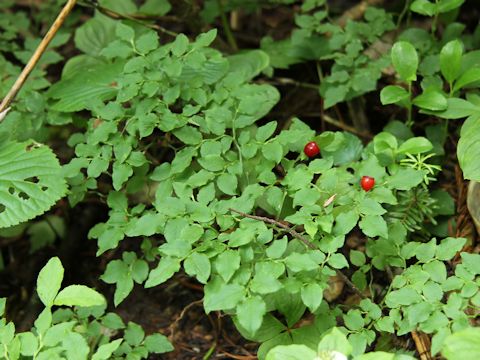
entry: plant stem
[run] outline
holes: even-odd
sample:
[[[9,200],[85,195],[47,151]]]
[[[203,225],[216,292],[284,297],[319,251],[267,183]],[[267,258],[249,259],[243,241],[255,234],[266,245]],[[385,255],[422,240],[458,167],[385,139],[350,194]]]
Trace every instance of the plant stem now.
[[[407,121],[406,125],[410,128],[413,124],[412,117],[412,83],[410,80],[408,83],[408,90],[409,96],[407,110]]]
[[[407,12],[408,12],[410,5],[411,0],[406,0],[405,3],[405,5],[400,14],[397,21],[397,28],[399,28],[404,17]]]
[[[219,6],[220,15],[225,34],[227,38],[227,40],[230,46],[235,52],[238,51],[238,46],[228,23],[228,22],[224,9],[223,5],[222,0],[217,0],[218,8]]]
[[[279,227],[285,230],[297,239],[301,241],[304,245],[312,250],[319,250],[317,246],[311,242],[292,228],[280,222],[270,218],[253,215],[247,214],[229,207],[229,211],[240,215],[243,217],[249,218],[271,224],[275,226]],[[350,280],[349,278],[338,269],[335,269],[336,273],[360,298],[365,299],[366,297]]]
[[[3,100],[0,105],[0,114],[4,112],[9,106],[16,96],[25,82],[29,75],[33,70],[48,46],[74,7],[77,0],[68,0],[64,7],[62,9],[44,37],[36,49],[32,56]]]

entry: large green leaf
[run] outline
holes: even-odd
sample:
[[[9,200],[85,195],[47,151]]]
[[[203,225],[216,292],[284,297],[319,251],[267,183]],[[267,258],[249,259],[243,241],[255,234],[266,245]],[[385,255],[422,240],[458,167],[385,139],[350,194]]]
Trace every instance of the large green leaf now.
[[[0,228],[12,226],[31,219],[45,212],[66,194],[67,189],[65,180],[62,176],[60,164],[51,149],[46,146],[29,141],[21,143],[13,142],[8,142],[0,145]]]
[[[247,81],[252,79],[259,74],[265,69],[269,66],[270,60],[268,54],[261,50],[250,50],[240,54],[232,55],[227,58],[230,65],[230,71],[234,73],[238,80],[241,78],[242,81]]]
[[[460,139],[457,148],[457,154],[465,179],[480,181],[480,163],[478,160],[480,156],[480,116],[472,116],[467,119],[462,127]]]
[[[113,20],[98,13],[95,17],[87,21],[76,30],[74,39],[76,47],[85,53],[94,56],[99,55],[102,50],[113,41],[116,39],[115,32],[116,22]]]
[[[121,61],[111,64],[106,64],[90,67],[84,71],[73,76],[62,80],[52,86],[48,92],[49,97],[59,100],[51,107],[55,110],[66,112],[72,112],[85,109],[94,102],[99,100],[103,101],[113,98],[118,91],[115,80],[122,72],[124,63]]]

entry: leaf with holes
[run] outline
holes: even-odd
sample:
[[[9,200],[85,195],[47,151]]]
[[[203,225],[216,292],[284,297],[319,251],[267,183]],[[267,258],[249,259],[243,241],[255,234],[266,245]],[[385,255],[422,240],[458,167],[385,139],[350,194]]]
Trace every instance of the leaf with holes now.
[[[9,227],[31,219],[49,210],[59,199],[65,195],[67,190],[66,183],[61,173],[61,167],[55,155],[47,146],[34,143],[30,141],[21,143],[9,142],[0,145],[0,228]]]

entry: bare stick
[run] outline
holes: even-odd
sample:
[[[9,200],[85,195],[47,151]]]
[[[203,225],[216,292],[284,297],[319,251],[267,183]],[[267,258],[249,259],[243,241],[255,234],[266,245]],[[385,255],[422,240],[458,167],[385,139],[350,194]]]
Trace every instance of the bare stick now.
[[[293,236],[299,240],[309,248],[313,250],[318,250],[318,247],[316,246],[307,239],[290,227],[280,222],[270,218],[259,216],[247,214],[229,207],[229,211],[236,213],[244,217],[249,218],[271,224],[279,227],[285,230]],[[338,276],[359,296],[363,299],[367,297],[351,282],[349,278],[338,269],[335,269]]]
[[[67,2],[46,34],[40,43],[32,56],[24,68],[14,84],[7,94],[0,105],[0,114],[4,112],[9,106],[19,91],[45,51],[49,44],[60,28],[75,5],[76,0],[68,0]]]

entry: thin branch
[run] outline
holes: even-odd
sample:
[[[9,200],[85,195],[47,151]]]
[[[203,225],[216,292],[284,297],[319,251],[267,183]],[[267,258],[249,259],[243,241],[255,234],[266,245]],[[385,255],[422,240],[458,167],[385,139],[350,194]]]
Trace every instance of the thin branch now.
[[[317,117],[317,116],[321,117],[324,121],[339,128],[352,133],[366,139],[371,139],[374,137],[373,136],[370,132],[362,131],[357,130],[356,128],[345,123],[343,123],[339,121],[324,113],[325,114],[319,113],[306,113],[304,114],[300,114],[300,116]]]
[[[203,298],[192,302],[182,309],[181,313],[169,327],[170,333],[169,338],[173,341],[174,341],[175,331],[178,326],[179,322],[183,319],[187,312],[188,311],[194,306],[199,305],[203,303]]]
[[[14,84],[3,100],[0,105],[0,115],[7,109],[18,93],[29,75],[33,70],[48,46],[74,7],[77,0],[68,0],[63,8],[40,43],[32,56],[24,68]]]
[[[290,227],[280,222],[270,218],[253,215],[247,214],[237,210],[230,208],[229,207],[229,211],[236,213],[244,217],[249,218],[271,224],[279,227],[285,230],[293,236],[299,240],[312,250],[316,250],[318,248],[307,239]]]
[[[219,9],[223,28],[224,28],[225,35],[229,44],[233,51],[238,51],[238,46],[234,36],[230,28],[227,17],[226,18],[225,10],[223,5],[222,0],[217,0],[217,4]]]
[[[121,14],[112,10],[106,8],[96,4],[96,9],[105,15],[113,19],[120,20],[129,20],[136,23],[152,29],[166,34],[172,37],[177,37],[178,33],[167,29],[159,25],[155,24],[149,24],[139,20],[137,16],[126,14]]]
[[[313,250],[318,250],[318,247],[303,236],[290,227],[280,222],[270,218],[266,217],[259,216],[247,214],[243,212],[230,208],[229,207],[229,211],[240,215],[243,217],[252,219],[263,222],[268,223],[281,228],[285,230],[289,233],[294,237],[299,240],[309,248]],[[363,299],[367,298],[350,280],[349,278],[338,269],[335,269],[338,276],[359,296]]]

